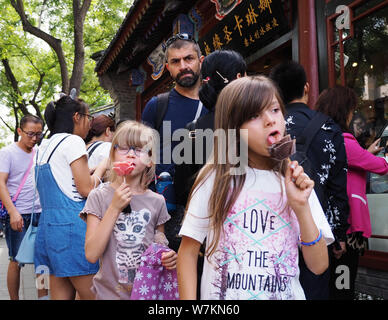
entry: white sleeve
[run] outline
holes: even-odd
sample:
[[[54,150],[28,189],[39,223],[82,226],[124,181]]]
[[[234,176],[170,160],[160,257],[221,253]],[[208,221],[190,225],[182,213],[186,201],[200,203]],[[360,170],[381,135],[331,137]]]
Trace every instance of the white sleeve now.
[[[318,229],[322,230],[322,235],[325,240],[327,245],[329,245],[334,242],[335,239],[325,215],[321,206],[318,198],[314,190],[313,190],[309,198],[309,203],[313,219]]]
[[[66,160],[66,161],[69,165],[74,161],[80,158],[84,155],[88,155],[87,154],[86,148],[84,140],[80,137],[76,135],[71,135],[70,137],[66,138],[63,142],[63,147],[61,154],[65,156]]]
[[[183,221],[182,227],[179,234],[181,236],[186,236],[198,241],[202,244],[209,231],[209,214],[208,209],[209,201],[213,186],[214,182],[214,175],[210,175],[200,186],[195,189],[192,199],[189,203],[187,212]]]

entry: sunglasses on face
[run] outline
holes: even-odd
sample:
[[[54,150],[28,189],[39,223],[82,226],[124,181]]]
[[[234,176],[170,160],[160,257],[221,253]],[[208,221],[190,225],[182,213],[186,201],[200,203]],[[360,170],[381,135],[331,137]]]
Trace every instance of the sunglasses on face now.
[[[134,154],[138,157],[142,155],[147,153],[148,152],[139,147],[132,146],[126,147],[122,147],[116,144],[115,146],[114,144],[114,148],[118,153],[118,154],[122,155],[126,155],[131,151],[129,150],[133,150]]]
[[[181,40],[190,41],[194,43],[197,43],[193,36],[189,34],[185,33],[179,33],[174,35],[167,40],[165,44],[165,50],[173,43],[178,40]]]
[[[43,138],[44,134],[41,132],[27,132],[22,129],[20,130],[25,133],[29,138],[33,138],[34,136],[39,140]]]

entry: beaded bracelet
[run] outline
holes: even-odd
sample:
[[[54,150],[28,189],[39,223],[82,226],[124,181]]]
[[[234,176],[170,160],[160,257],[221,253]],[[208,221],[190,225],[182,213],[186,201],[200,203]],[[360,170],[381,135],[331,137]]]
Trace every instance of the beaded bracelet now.
[[[310,242],[303,242],[300,237],[300,234],[299,236],[299,240],[301,245],[307,246],[311,246],[314,245],[319,242],[322,237],[322,232],[320,228],[319,230],[319,234],[318,236],[314,241]]]

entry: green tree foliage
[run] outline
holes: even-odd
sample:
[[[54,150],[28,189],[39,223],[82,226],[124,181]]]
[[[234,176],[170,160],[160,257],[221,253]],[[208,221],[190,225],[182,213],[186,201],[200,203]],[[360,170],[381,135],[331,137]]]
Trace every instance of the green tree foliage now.
[[[108,1],[90,0],[30,0],[26,1],[18,0],[0,0],[0,29],[2,36],[0,40],[0,114],[1,138],[14,134],[13,140],[17,140],[16,129],[20,118],[27,113],[36,114],[42,118],[43,111],[48,102],[57,98],[61,91],[68,92],[71,87],[76,87],[78,93],[92,108],[111,103],[110,95],[100,87],[96,73],[94,72],[95,62],[91,57],[93,53],[106,49],[116,32],[134,0],[112,0]],[[85,16],[84,22],[80,16],[83,12]],[[82,30],[82,36],[76,33]]]

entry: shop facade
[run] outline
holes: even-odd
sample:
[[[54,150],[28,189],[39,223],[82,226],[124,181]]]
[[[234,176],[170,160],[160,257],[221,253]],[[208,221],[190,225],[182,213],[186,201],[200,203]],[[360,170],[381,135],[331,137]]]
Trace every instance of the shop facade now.
[[[200,45],[204,56],[217,49],[232,49],[241,53],[247,62],[249,74],[268,74],[272,67],[284,60],[296,60],[305,67],[310,85],[309,107],[313,107],[321,91],[336,84],[346,85],[355,89],[359,97],[357,113],[364,122],[358,124],[369,143],[381,135],[388,135],[386,127],[388,118],[388,0],[229,0],[183,0],[135,0],[117,33],[97,62],[96,69],[101,85],[110,92],[116,106],[116,120],[131,119],[140,119],[143,108],[152,96],[170,89],[174,85],[164,65],[164,43],[173,33],[184,32],[193,35]],[[368,186],[373,235],[369,242],[369,249],[361,260],[362,274],[359,284],[363,290],[388,299],[388,178],[371,175]]]

